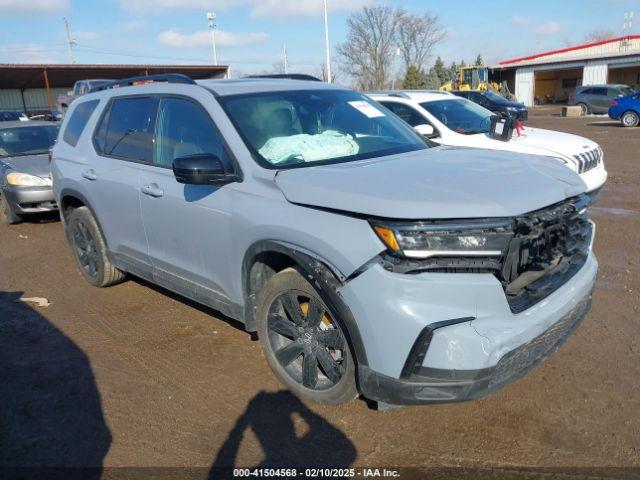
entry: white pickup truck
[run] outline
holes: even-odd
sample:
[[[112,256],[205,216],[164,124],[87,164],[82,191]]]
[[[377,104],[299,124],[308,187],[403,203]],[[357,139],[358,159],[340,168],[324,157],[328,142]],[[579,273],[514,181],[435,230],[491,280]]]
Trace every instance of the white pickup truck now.
[[[432,142],[443,145],[508,151],[552,157],[578,173],[587,186],[587,192],[594,192],[601,188],[607,178],[603,160],[603,151],[597,143],[580,136],[527,126],[514,133],[510,141],[504,141],[493,138],[490,134],[491,117],[493,113],[481,106],[466,99],[455,96],[447,92],[407,90],[403,91],[372,92],[367,95],[397,115]]]
[[[57,100],[57,107],[59,112],[64,115],[64,114],[71,103],[77,98],[89,92],[93,88],[114,82],[113,80],[103,79],[88,79],[76,81],[72,90],[68,91],[66,95],[60,95]]]

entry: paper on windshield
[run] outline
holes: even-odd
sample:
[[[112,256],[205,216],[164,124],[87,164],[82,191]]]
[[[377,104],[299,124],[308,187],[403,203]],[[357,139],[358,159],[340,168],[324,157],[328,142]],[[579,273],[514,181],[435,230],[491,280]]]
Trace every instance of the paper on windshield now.
[[[358,153],[360,147],[354,140],[352,136],[335,131],[328,130],[316,135],[300,134],[285,137],[270,138],[258,152],[267,160],[274,165],[289,160],[298,160],[304,162],[310,162],[354,155]]]
[[[348,102],[350,106],[356,109],[369,118],[382,117],[386,115],[381,111],[372,105],[365,101],[359,100],[357,101],[352,101]]]

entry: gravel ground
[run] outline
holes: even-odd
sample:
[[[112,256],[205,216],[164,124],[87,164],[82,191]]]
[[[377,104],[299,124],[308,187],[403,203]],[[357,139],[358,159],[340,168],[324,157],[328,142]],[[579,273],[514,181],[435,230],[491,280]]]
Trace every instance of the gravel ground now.
[[[387,412],[374,411],[360,400],[338,407],[306,406],[284,391],[265,363],[258,343],[235,322],[135,278],[113,288],[99,290],[88,285],[77,270],[58,221],[45,217],[0,231],[0,466],[91,466],[99,469],[83,471],[83,478],[150,476],[206,478],[211,466],[272,464],[359,467],[411,467],[431,469],[432,478],[477,478],[533,477],[554,475],[637,478],[640,474],[640,268],[638,251],[640,224],[640,129],[624,129],[602,117],[570,119],[554,116],[555,109],[533,111],[529,124],[580,134],[601,143],[610,178],[591,214],[597,223],[596,252],[601,265],[591,313],[564,346],[531,374],[489,398],[468,403],[404,408]],[[52,305],[45,307],[15,301],[21,296],[46,298]],[[424,478],[424,471],[406,470],[401,478]],[[111,467],[148,467],[152,470],[122,470]],[[172,470],[159,467],[190,467],[194,470]]]

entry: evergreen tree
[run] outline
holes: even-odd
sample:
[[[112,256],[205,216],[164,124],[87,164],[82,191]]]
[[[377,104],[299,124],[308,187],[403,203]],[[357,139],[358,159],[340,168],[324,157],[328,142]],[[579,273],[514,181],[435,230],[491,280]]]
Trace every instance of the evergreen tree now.
[[[405,77],[403,85],[403,89],[416,89],[423,88],[423,78],[424,76],[422,71],[417,67],[413,65],[408,67]]]
[[[484,66],[484,61],[481,55],[482,54],[478,54],[475,61],[475,66]]]
[[[434,64],[431,70],[432,70],[435,75],[438,79],[440,85],[441,85],[449,81],[449,74],[447,70],[443,61],[439,55],[436,59]]]
[[[437,73],[433,66],[425,76],[424,80],[424,84],[425,88],[430,89],[438,89],[443,83]]]

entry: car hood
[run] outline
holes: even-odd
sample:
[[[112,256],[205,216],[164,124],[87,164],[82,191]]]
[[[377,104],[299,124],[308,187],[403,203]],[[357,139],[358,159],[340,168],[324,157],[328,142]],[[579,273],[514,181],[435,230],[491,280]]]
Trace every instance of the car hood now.
[[[368,160],[338,164],[285,170],[277,172],[275,180],[288,201],[293,203],[385,218],[402,219],[425,219],[501,217],[518,215],[545,207],[584,192],[586,186],[578,176],[558,162],[542,157],[475,149],[440,147],[426,150]]]
[[[8,157],[4,157],[0,158],[0,162],[6,165],[11,169],[17,172],[24,173],[44,178],[49,178],[51,174],[50,164],[48,154],[39,154],[37,155],[32,155]]]
[[[489,134],[466,135],[458,138],[463,146],[494,149],[528,154],[558,157],[563,157],[571,160],[573,165],[573,155],[586,152],[597,148],[598,144],[586,138],[567,133],[529,127],[525,126],[520,136],[514,131],[512,139],[506,142],[491,138]]]

